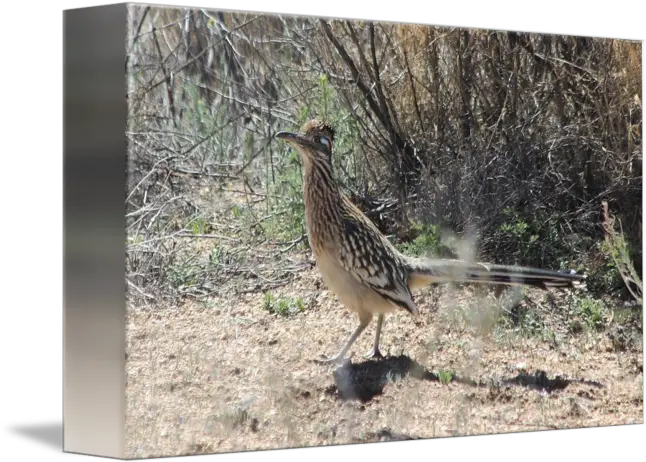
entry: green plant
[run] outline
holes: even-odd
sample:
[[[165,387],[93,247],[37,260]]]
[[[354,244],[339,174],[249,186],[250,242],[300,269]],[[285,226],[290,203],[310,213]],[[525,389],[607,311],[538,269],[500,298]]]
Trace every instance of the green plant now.
[[[209,255],[209,269],[212,270],[216,268],[221,265],[228,265],[239,262],[240,259],[239,256],[231,252],[228,247],[222,244],[223,243],[219,243],[214,246]]]
[[[191,223],[191,228],[193,232],[193,234],[197,235],[201,234],[205,234],[207,226],[207,223],[203,216],[199,216],[195,218],[194,218]]]
[[[518,256],[521,260],[525,260],[531,257],[532,251],[535,249],[539,236],[536,228],[528,223],[517,211],[510,208],[506,208],[502,211],[505,221],[499,228],[500,232],[509,236],[515,244],[518,249]]]
[[[519,308],[517,313],[518,319],[518,325],[525,334],[534,335],[541,333],[543,331],[544,325],[540,315],[534,310],[525,307]]]
[[[284,298],[278,299],[272,295],[268,290],[265,294],[263,302],[263,308],[271,313],[283,316],[288,316],[305,310],[305,306],[303,300],[300,298]]]
[[[438,256],[445,249],[441,242],[440,229],[438,225],[430,224],[412,223],[412,229],[417,235],[414,240],[400,244],[398,245],[400,251],[412,256],[426,256],[433,255]]]
[[[574,256],[586,251],[593,245],[592,240],[580,233],[572,232],[571,218],[564,214],[542,208],[534,210],[505,207],[501,212],[501,221],[493,231],[492,236],[485,239],[488,250],[497,255],[504,253],[506,259],[523,265],[552,267],[564,270],[573,269]]]
[[[442,384],[446,385],[452,381],[454,376],[454,375],[451,371],[445,370],[440,370],[437,375],[438,375],[439,380]]]
[[[574,301],[571,313],[575,318],[575,322],[579,321],[583,323],[583,325],[591,329],[600,330],[606,326],[608,315],[608,310],[604,301],[590,297],[577,297]]]
[[[200,265],[185,263],[180,264],[176,264],[169,267],[167,273],[167,278],[171,286],[177,289],[193,286],[197,284],[203,271]]]
[[[298,154],[291,151],[288,161],[288,166],[280,171],[270,190],[272,195],[279,197],[278,199],[270,199],[269,219],[263,224],[263,230],[272,238],[283,240],[291,240],[303,236],[306,231],[305,210],[302,192],[302,174],[300,169],[296,167]]]

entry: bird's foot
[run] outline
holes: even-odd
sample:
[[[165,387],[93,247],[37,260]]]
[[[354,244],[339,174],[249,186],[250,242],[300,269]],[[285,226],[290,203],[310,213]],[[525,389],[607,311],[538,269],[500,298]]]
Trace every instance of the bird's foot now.
[[[370,351],[363,356],[364,358],[369,359],[384,359],[384,355],[380,352],[379,348],[375,348],[373,347]]]

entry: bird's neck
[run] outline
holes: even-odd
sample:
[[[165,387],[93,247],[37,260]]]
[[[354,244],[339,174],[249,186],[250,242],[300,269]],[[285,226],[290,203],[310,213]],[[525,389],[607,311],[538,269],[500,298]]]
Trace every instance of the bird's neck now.
[[[329,161],[316,159],[307,161],[305,165],[304,172],[304,186],[305,200],[308,202],[324,202],[337,201],[341,200],[341,192],[333,174],[332,166]]]
[[[311,244],[314,249],[327,246],[332,238],[327,231],[336,225],[340,225],[343,207],[342,194],[334,178],[331,163],[322,159],[308,159],[304,166],[304,199],[307,223]]]

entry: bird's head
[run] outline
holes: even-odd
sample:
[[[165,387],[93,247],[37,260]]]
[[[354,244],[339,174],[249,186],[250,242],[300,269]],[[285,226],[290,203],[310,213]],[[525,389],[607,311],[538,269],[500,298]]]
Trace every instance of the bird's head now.
[[[304,162],[309,163],[319,160],[330,162],[335,131],[329,123],[317,119],[313,119],[304,124],[299,133],[285,132],[279,132],[275,136],[293,145],[299,152],[303,158]]]

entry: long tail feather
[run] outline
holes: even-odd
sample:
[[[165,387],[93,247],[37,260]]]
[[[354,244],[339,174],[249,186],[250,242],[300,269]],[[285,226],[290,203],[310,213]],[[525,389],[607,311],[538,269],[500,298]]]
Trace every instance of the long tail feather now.
[[[584,284],[585,275],[577,274],[573,271],[568,273],[556,271],[522,267],[481,263],[474,263],[458,260],[421,260],[409,259],[410,278],[409,285],[411,289],[419,288],[433,283],[462,282],[534,286],[542,289],[555,288],[568,288]]]

